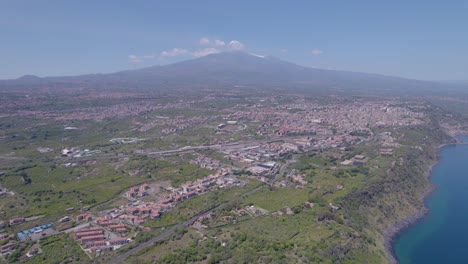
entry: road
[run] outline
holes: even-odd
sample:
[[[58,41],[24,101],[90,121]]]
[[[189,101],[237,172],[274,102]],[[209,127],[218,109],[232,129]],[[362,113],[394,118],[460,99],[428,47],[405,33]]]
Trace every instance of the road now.
[[[167,230],[163,233],[147,241],[142,243],[126,252],[122,254],[117,256],[108,262],[110,264],[116,264],[124,260],[128,257],[138,252],[151,245],[155,242],[163,239],[169,236],[177,230],[178,228],[191,226],[200,216],[207,215],[214,211],[218,210],[228,204],[243,198],[256,192],[260,190],[266,186],[262,185],[262,186],[258,187],[235,198],[216,206],[202,211],[192,217],[188,220],[182,223],[176,225]]]
[[[249,147],[263,143],[278,141],[282,140],[284,139],[277,137],[279,138],[273,138],[260,140],[242,141],[232,143],[218,144],[211,145],[191,146],[185,146],[177,149],[171,150],[160,151],[152,152],[140,151],[139,154],[152,155],[159,155],[168,154],[187,151],[193,150],[208,149],[217,149],[233,147],[240,148],[244,148]]]
[[[287,170],[290,164],[297,162],[297,155],[293,155],[292,159],[288,159],[283,165],[282,164],[278,172],[278,175],[281,177],[285,176]]]
[[[68,234],[69,233],[82,229],[82,228],[91,227],[91,224],[89,223],[83,223],[85,224],[81,224],[77,226],[64,230],[63,232]]]

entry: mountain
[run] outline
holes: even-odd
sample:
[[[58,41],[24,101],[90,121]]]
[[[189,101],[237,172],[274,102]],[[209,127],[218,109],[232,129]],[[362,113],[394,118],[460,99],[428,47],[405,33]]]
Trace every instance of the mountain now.
[[[22,76],[15,80],[20,81],[36,81],[41,80],[41,78],[37,76],[33,75],[26,75]]]
[[[0,89],[41,86],[62,87],[72,88],[77,87],[108,89],[119,88],[172,90],[176,89],[223,88],[243,87],[294,90],[292,89],[332,93],[375,94],[383,94],[398,95],[411,94],[416,95],[429,92],[443,94],[454,89],[459,91],[460,85],[415,80],[374,74],[318,69],[305,67],[268,56],[262,56],[241,52],[227,52],[223,53],[213,54],[202,57],[162,66],[155,66],[141,69],[124,71],[108,74],[91,74],[78,76],[52,77],[41,78],[29,75],[13,80],[0,81]]]
[[[468,80],[439,80],[436,82],[442,83],[457,84],[462,84],[466,85],[468,84]]]

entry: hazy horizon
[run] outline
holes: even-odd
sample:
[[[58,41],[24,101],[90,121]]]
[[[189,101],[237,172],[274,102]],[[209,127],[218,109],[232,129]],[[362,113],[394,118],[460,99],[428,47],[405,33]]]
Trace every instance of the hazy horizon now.
[[[116,73],[135,70],[142,70],[147,68],[156,67],[163,67],[167,65],[176,64],[182,62],[196,59],[211,55],[217,55],[215,54],[234,52],[232,51],[221,51],[215,53],[205,54],[202,56],[194,58],[189,58],[184,60],[171,62],[167,64],[146,65],[139,68],[133,69],[123,69],[110,72],[92,72],[80,74],[73,74],[61,76],[40,76],[32,74],[25,74],[20,76],[16,78],[4,79],[2,80],[16,80],[22,78],[26,78],[30,77],[34,78],[38,77],[39,78],[44,78],[67,77],[75,76],[96,75],[103,75]],[[451,84],[464,84],[468,82],[468,78],[467,80],[424,80],[426,81],[437,82]],[[271,55],[261,55],[253,53],[248,53],[250,52],[243,50],[239,50],[241,51],[237,51],[257,57],[269,57],[278,58]],[[350,70],[345,72],[354,72],[359,73],[374,74],[384,76],[401,78],[405,78],[407,77],[399,76],[394,76],[376,73],[368,72],[358,72]],[[296,64],[297,65],[313,69],[322,69],[324,68],[319,68],[315,67]],[[295,64],[296,63],[285,60],[281,60],[281,61]],[[333,71],[334,69],[324,69],[329,70]],[[411,78],[407,78],[407,79],[411,80]],[[415,80],[419,79],[412,79]]]
[[[303,2],[295,5],[272,3],[266,1],[226,3],[207,1],[194,3],[162,2],[144,2],[116,5],[109,1],[69,3],[58,1],[16,1],[0,3],[0,22],[4,41],[0,43],[1,66],[0,79],[13,79],[24,75],[53,76],[80,75],[94,73],[107,73],[156,65],[163,65],[221,51],[242,50],[262,55],[271,55],[290,62],[309,67],[370,73],[424,80],[466,80],[468,65],[468,37],[464,32],[467,19],[468,3],[461,1],[438,3],[395,1],[384,3],[365,1],[346,3]]]

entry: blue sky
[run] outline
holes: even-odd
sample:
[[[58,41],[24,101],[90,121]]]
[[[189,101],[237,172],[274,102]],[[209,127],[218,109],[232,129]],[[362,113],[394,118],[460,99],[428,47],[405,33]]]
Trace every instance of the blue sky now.
[[[34,74],[40,76],[53,76],[111,72],[169,63],[191,58],[212,52],[239,49],[262,55],[272,55],[301,65],[329,69],[358,71],[430,80],[468,80],[468,1],[378,1],[335,1],[331,0],[317,1],[203,1],[117,1],[70,1],[66,0],[48,1],[0,0],[0,79],[16,78],[25,74]]]

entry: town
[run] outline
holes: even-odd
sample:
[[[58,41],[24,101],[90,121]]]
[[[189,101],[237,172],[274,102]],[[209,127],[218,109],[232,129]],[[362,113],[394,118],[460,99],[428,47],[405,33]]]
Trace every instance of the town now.
[[[128,179],[129,186],[110,199],[98,201],[102,203],[117,201],[114,206],[92,207],[98,200],[92,199],[85,203],[82,196],[62,212],[54,211],[55,218],[51,220],[47,214],[22,215],[18,211],[2,221],[1,225],[5,228],[1,236],[3,243],[0,249],[3,256],[10,256],[30,240],[34,244],[23,250],[24,254],[20,259],[30,259],[43,252],[36,242],[65,233],[90,259],[99,258],[138,242],[142,234],[165,229],[157,224],[171,215],[187,201],[207,197],[209,193],[239,190],[261,192],[262,188],[254,189],[250,186],[290,190],[324,189],[323,193],[336,195],[348,192],[348,185],[355,186],[370,168],[365,164],[384,158],[393,158],[402,146],[400,129],[424,125],[427,121],[426,110],[432,107],[424,102],[405,102],[395,99],[360,99],[351,101],[338,97],[325,97],[334,104],[323,103],[324,99],[288,96],[245,97],[242,102],[228,103],[215,112],[206,113],[205,106],[225,100],[226,94],[211,93],[202,98],[183,98],[167,103],[153,102],[141,94],[127,95],[137,101],[103,108],[75,109],[69,113],[54,109],[26,111],[16,107],[33,99],[20,100],[8,106],[2,118],[27,118],[32,115],[47,122],[57,122],[63,125],[55,130],[61,143],[48,144],[42,143],[34,149],[38,155],[46,155],[54,165],[69,171],[69,176],[61,175],[64,185],[97,177],[104,166],[111,166],[119,177],[109,175],[112,184],[117,178]],[[298,203],[279,208],[265,209],[259,204],[239,205],[229,211],[212,211],[197,216],[195,211],[185,217],[193,217],[189,225],[195,230],[207,230],[222,223],[237,223],[248,219],[267,216],[280,217],[312,208],[317,203],[323,204],[322,197],[305,198]],[[83,142],[73,145],[73,138],[90,130],[98,132],[101,128],[90,126],[91,122],[104,122],[108,119],[125,119],[128,127],[121,132],[118,128],[109,128],[115,136],[92,143]],[[159,179],[158,166],[140,164],[139,157],[146,157],[148,164],[152,160],[167,167],[164,178]],[[319,186],[313,175],[325,168],[329,187]],[[4,186],[1,192],[2,200],[21,195],[11,186]],[[98,93],[87,98],[108,97],[119,100],[126,96],[122,94],[107,95]],[[300,167],[301,161],[309,156],[317,160],[315,164]],[[36,179],[23,172],[23,181],[33,187]],[[330,200],[324,206],[333,212],[342,209]],[[236,200],[232,197],[226,200],[218,200],[217,204],[228,204]],[[367,145],[377,146],[377,152],[365,150]],[[186,178],[180,177],[176,182],[174,176],[189,173]],[[182,165],[190,168],[191,172],[183,171]]]

